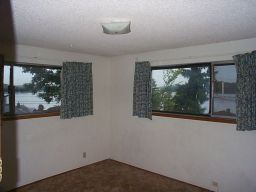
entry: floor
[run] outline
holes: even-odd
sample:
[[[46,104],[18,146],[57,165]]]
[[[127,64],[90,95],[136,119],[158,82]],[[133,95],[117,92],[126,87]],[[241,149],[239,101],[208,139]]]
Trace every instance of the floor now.
[[[13,192],[81,192],[149,192],[209,192],[208,190],[204,189],[156,174],[143,170],[134,167],[112,160],[106,160],[87,166],[71,171],[52,177],[30,184],[12,191]]]

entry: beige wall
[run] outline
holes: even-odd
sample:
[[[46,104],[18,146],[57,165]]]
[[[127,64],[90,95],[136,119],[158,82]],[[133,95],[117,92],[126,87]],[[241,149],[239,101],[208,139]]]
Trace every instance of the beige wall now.
[[[112,158],[133,165],[196,185],[217,191],[217,188],[212,185],[213,181],[218,182],[220,192],[256,192],[256,155],[255,151],[256,143],[256,132],[239,132],[235,130],[235,125],[191,120],[187,120],[154,116],[152,121],[147,119],[140,119],[132,116],[133,79],[134,71],[134,62],[146,60],[152,61],[152,65],[165,65],[211,61],[232,60],[232,55],[256,49],[256,39],[246,40],[183,48],[179,49],[158,51],[134,55],[121,56],[112,58],[111,67],[112,97],[112,116],[111,120],[112,134]]]
[[[7,177],[1,185],[6,189],[15,186],[19,186],[72,169],[111,157],[111,158],[196,185],[217,191],[212,185],[213,180],[219,183],[219,192],[254,192],[256,188],[256,163],[256,132],[236,132],[235,125],[227,124],[159,117],[153,117],[153,120],[141,119],[132,116],[133,75],[134,73],[134,61],[150,60],[153,65],[162,65],[209,61],[230,60],[232,55],[256,49],[256,39],[245,40],[184,48],[172,50],[165,50],[110,58],[24,46],[17,46],[15,50],[16,60],[23,62],[60,65],[64,60],[72,61],[93,62],[94,104],[95,115],[86,117],[67,120],[61,120],[57,117],[53,117],[4,122],[4,149],[7,154],[5,161],[5,169]],[[83,160],[82,155],[83,151],[87,152],[87,158]]]
[[[107,58],[90,55],[72,53],[26,46],[16,46],[16,61],[23,62],[47,64],[61,65],[63,61],[73,61],[92,62],[94,93],[94,115],[85,117],[68,120],[61,120],[57,117],[40,118],[5,122],[3,130],[4,138],[4,149],[6,154],[4,160],[4,179],[2,184],[2,188],[7,189],[26,184],[41,179],[83,166],[95,162],[106,159],[110,157],[110,115],[109,111],[110,107],[110,71],[109,63]],[[82,153],[84,152],[88,153],[86,159],[83,158]],[[8,57],[8,53],[4,56]]]

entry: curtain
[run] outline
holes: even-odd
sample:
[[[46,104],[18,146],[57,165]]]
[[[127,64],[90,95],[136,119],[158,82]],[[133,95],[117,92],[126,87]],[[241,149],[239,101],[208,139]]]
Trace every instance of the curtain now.
[[[63,65],[62,72],[61,95],[62,99],[61,100],[61,113],[60,115],[61,119],[68,119],[74,117],[78,117],[85,116],[93,114],[93,94],[92,71],[92,63],[68,62],[64,62]]]
[[[139,116],[137,117],[152,119],[152,113],[151,94],[151,67],[149,62],[136,62],[135,65],[134,83],[133,102],[133,116]]]
[[[246,130],[256,130],[256,51],[251,52],[253,53],[248,53],[241,55],[236,55],[233,57],[234,59],[237,72],[237,87],[236,102],[237,124],[237,130],[243,131]]]

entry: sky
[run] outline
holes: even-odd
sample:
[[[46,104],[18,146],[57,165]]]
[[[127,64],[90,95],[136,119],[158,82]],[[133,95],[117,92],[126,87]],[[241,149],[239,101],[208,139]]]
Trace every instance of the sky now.
[[[221,81],[232,83],[230,82],[236,82],[236,70],[234,65],[228,65],[226,66],[219,66],[216,68],[218,73],[216,75],[216,80]]]
[[[232,83],[230,82],[236,82],[236,70],[234,65],[228,65],[226,66],[218,66],[214,69],[217,71],[216,78],[216,80],[221,81]],[[164,73],[164,69],[162,70],[153,70],[152,73],[152,78],[155,79],[157,86],[159,86],[159,87],[164,85],[163,77]],[[179,75],[176,82],[187,81],[187,80],[180,76]]]
[[[32,74],[28,73],[23,73],[22,67],[16,66],[14,66],[14,85],[23,85],[23,84],[31,82],[32,78]],[[9,84],[9,79],[10,67],[8,66],[4,66],[4,84]]]

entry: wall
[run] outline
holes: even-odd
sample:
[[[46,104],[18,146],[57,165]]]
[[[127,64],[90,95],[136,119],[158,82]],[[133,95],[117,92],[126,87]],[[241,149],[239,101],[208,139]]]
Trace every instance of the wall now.
[[[22,185],[69,170],[111,157],[114,159],[196,185],[217,191],[212,185],[212,181],[218,182],[220,192],[253,192],[256,188],[256,169],[255,165],[256,159],[255,149],[256,145],[256,132],[236,132],[235,125],[227,124],[159,117],[153,117],[152,121],[145,119],[140,119],[132,116],[132,105],[134,61],[150,60],[153,65],[160,65],[223,60],[230,60],[232,55],[249,51],[256,49],[256,39],[245,40],[170,50],[166,50],[109,58],[25,46],[16,46],[15,51],[15,60],[23,62],[60,65],[62,61],[69,60],[88,62],[93,62],[94,100],[94,111],[96,115],[68,120],[61,120],[57,117],[12,121],[4,122],[4,150],[10,154],[5,159],[5,177],[1,187],[6,189]],[[87,159],[82,159],[82,152],[87,151]]]
[[[110,70],[108,58],[90,55],[59,51],[19,45],[15,50],[15,60],[21,62],[44,64],[61,65],[63,61],[71,61],[92,62],[94,93],[94,115],[85,117],[68,120],[60,120],[59,116],[53,117],[41,118],[13,121],[6,121],[3,125],[3,141],[5,154],[4,161],[4,176],[2,186],[2,190],[6,190],[14,187],[19,186],[73,169],[102,160],[106,159],[110,157],[110,115],[109,111],[110,107]],[[5,53],[6,60],[14,60],[12,55],[10,59],[10,53]],[[82,156],[83,151],[87,153],[86,160]]]
[[[213,180],[219,184],[219,191],[224,192],[252,192],[256,191],[256,155],[255,151],[256,143],[256,132],[240,132],[236,131],[235,125],[229,124],[170,118],[154,116],[152,121],[147,119],[141,119],[132,116],[133,81],[134,67],[134,61],[140,61],[147,60],[151,61],[152,65],[166,65],[199,62],[214,61],[231,60],[234,54],[242,53],[256,49],[256,38],[251,39],[183,48],[171,50],[165,50],[145,53],[134,55],[121,56],[112,58],[111,65],[112,98],[111,103],[112,115],[111,122],[113,143],[112,141],[112,158],[119,161],[123,162],[158,173],[202,187],[217,191],[218,189],[212,185]]]

